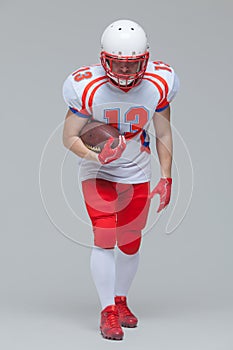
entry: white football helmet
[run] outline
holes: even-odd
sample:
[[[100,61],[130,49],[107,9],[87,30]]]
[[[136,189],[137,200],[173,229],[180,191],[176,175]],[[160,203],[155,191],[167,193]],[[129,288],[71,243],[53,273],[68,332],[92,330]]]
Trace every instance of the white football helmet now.
[[[109,25],[102,34],[101,43],[101,62],[111,83],[120,88],[127,91],[140,83],[145,72],[149,57],[147,37],[144,31],[140,25],[130,20],[118,20]]]

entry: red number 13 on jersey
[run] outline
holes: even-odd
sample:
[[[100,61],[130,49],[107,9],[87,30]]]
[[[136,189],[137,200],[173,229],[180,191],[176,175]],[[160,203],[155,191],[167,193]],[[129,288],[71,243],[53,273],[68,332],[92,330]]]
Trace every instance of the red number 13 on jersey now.
[[[121,123],[125,124],[126,123],[130,125],[130,132],[125,132],[125,137],[128,138],[132,138],[135,134],[137,132],[141,131],[145,125],[148,121],[148,111],[145,107],[139,106],[141,107],[133,107],[131,108],[125,113],[123,122]],[[112,125],[120,130],[120,125],[121,121],[120,114],[120,110],[121,109],[118,108],[114,109],[109,109],[104,111],[104,118],[108,120],[108,123]]]

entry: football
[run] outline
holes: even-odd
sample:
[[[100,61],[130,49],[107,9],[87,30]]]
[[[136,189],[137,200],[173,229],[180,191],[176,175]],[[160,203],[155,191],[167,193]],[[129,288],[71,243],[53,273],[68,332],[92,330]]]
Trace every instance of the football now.
[[[118,129],[117,129],[109,124],[105,124],[105,123],[94,120],[93,120],[89,122],[81,129],[79,136],[87,148],[97,153],[100,153],[104,146],[106,142],[110,137],[114,137],[114,141],[111,147],[114,148],[118,145],[119,141],[119,134],[120,136]]]

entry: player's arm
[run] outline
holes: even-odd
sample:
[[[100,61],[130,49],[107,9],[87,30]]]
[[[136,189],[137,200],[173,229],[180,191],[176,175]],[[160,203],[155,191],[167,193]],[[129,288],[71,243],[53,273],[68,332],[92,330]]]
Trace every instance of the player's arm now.
[[[160,204],[157,212],[159,212],[163,209],[169,204],[170,200],[172,181],[171,175],[172,159],[172,135],[170,123],[170,106],[164,110],[160,112],[155,112],[153,118],[153,122],[156,134],[156,146],[160,164],[161,172],[161,178],[157,185],[152,191],[149,196],[149,198],[153,198],[156,193],[160,196]]]
[[[80,117],[68,110],[65,120],[64,124],[63,133],[63,142],[64,146],[70,150],[78,156],[86,159],[99,162],[98,156],[99,155],[94,152],[88,149],[84,144],[79,136],[78,136],[80,132],[84,125],[88,122],[88,118],[84,118]]]
[[[155,112],[153,119],[153,124],[155,129],[156,137],[156,147],[159,159],[161,171],[161,176],[164,178],[171,178],[172,158],[172,153],[173,149],[172,136],[170,121],[170,106],[164,110],[160,112]]]
[[[63,142],[64,146],[70,150],[78,156],[85,159],[98,162],[102,164],[107,164],[121,157],[121,153],[122,154],[126,146],[126,141],[122,135],[119,136],[119,144],[114,148],[111,147],[114,141],[111,137],[105,144],[101,152],[98,154],[87,148],[84,144],[79,136],[81,130],[88,121],[88,117],[82,113],[82,109],[80,101],[80,96],[76,93],[71,80],[69,76],[64,83],[63,88],[63,96],[65,101],[69,107],[74,109],[79,112],[80,115],[73,113],[71,109],[68,110],[65,120],[64,124],[63,137]]]
[[[164,107],[158,105],[157,108],[158,111],[154,114],[153,118],[153,122],[156,134],[156,146],[160,164],[161,172],[161,178],[155,188],[151,192],[149,197],[152,198],[155,194],[159,194],[160,198],[160,204],[157,212],[159,212],[163,209],[169,204],[170,200],[172,184],[171,172],[172,164],[172,158],[173,148],[172,135],[170,121],[170,106],[163,110],[160,109]],[[166,101],[169,103],[173,100],[179,88],[179,80],[177,76],[174,71],[170,69],[170,74],[168,74],[167,79],[169,90],[166,97]]]
[[[84,144],[79,136],[81,130],[87,122],[89,120],[86,118],[79,117],[70,110],[67,113],[64,124],[63,135],[63,142],[64,146],[70,150],[78,156],[85,159],[98,162],[102,164],[107,164],[121,157],[121,155],[125,149],[126,145],[126,141],[122,135],[119,136],[119,144],[114,148],[111,147],[115,139],[111,138],[106,142],[104,147],[100,153],[98,154],[88,149]]]

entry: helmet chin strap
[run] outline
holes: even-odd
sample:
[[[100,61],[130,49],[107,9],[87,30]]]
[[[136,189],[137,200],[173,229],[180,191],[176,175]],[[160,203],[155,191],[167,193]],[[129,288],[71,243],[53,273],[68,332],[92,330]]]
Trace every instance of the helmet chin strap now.
[[[121,86],[126,87],[124,86],[129,86],[132,82],[133,84],[134,79],[118,79],[114,77],[111,77],[111,81],[112,80]]]
[[[120,79],[119,82],[120,85],[123,86],[127,86],[131,85],[131,83],[135,80],[133,79],[124,80]]]

